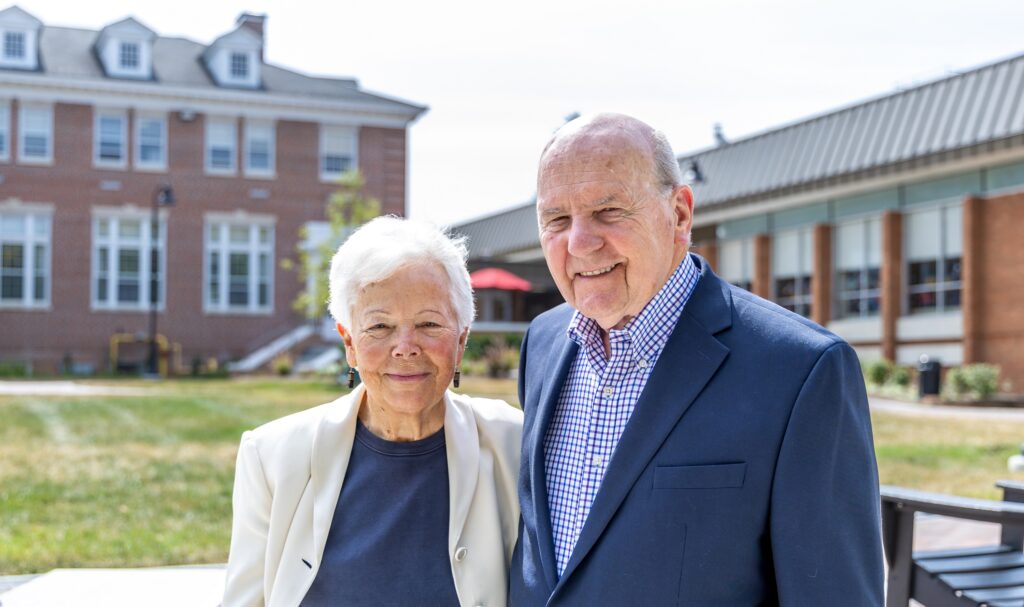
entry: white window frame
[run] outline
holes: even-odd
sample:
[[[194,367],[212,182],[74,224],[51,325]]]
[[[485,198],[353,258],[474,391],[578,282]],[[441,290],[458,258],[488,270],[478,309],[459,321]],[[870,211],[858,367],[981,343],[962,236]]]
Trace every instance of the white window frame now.
[[[814,313],[813,306],[813,288],[814,276],[813,259],[814,253],[813,248],[814,244],[813,227],[808,226],[794,229],[781,230],[773,234],[772,245],[772,270],[771,291],[776,304],[809,318]],[[782,273],[777,268],[777,259],[776,248],[780,236],[791,236],[795,236],[797,243],[797,264],[796,273]],[[791,279],[794,281],[794,294],[784,297],[779,294],[779,281]]]
[[[251,80],[252,60],[248,51],[229,50],[227,54],[227,73],[228,77],[231,81],[248,82]],[[244,73],[235,73],[235,62],[236,58],[241,58],[244,69]]]
[[[836,320],[861,319],[876,318],[880,316],[882,292],[881,287],[882,259],[882,220],[880,215],[870,215],[837,222],[833,230],[834,307],[832,317]],[[840,261],[842,254],[841,248],[843,244],[840,237],[843,227],[852,227],[861,230],[864,246],[859,249],[860,258],[858,267],[840,268]],[[844,289],[844,272],[858,273],[859,289]],[[877,266],[872,263],[871,241],[873,227],[877,228],[878,250],[874,252],[878,260]],[[847,314],[844,307],[844,301],[859,300],[859,311],[855,314]],[[877,288],[870,288],[871,271],[877,271]],[[868,309],[871,300],[877,300],[878,309],[873,312]]]
[[[962,237],[963,224],[962,205],[960,201],[945,204],[929,206],[906,211],[903,217],[903,253],[902,257],[903,293],[902,311],[904,316],[920,316],[957,313],[961,311],[963,306],[963,263],[964,257]],[[922,212],[938,212],[939,217],[938,252],[937,257],[926,259],[912,259],[908,250],[910,241],[911,215]],[[956,209],[960,209],[960,223],[956,228],[961,234],[959,259],[961,279],[953,280],[947,278],[946,262],[957,258],[945,256],[951,236],[946,213]],[[936,264],[936,279],[934,283],[911,284],[911,264],[919,262],[927,263],[933,259]],[[911,309],[911,300],[914,294],[935,292],[935,309],[920,309],[916,311]],[[944,294],[954,290],[958,291],[959,305],[946,305]]]
[[[52,164],[54,151],[53,106],[38,104],[20,104],[18,115],[18,162],[24,164],[32,164],[45,165]],[[46,138],[46,156],[25,156],[25,143],[26,137],[29,133],[26,128],[27,120],[26,114],[30,111],[46,112],[46,130],[39,132]]]
[[[24,206],[5,204],[0,206],[0,309],[50,309],[52,286],[52,210],[37,210]],[[4,271],[2,260],[3,246],[9,244],[22,245],[22,295],[20,299],[2,299],[2,282]],[[19,235],[5,235],[3,231],[4,217],[19,216],[24,217],[25,225],[24,232]],[[36,299],[35,294],[35,286],[38,270],[42,272],[44,297]],[[37,268],[37,247],[43,247],[44,260],[41,268]]]
[[[226,215],[222,214],[207,214],[204,223],[203,287],[203,311],[208,314],[245,315],[271,315],[274,310],[274,276],[276,264],[274,254],[275,222],[273,217],[245,214]],[[243,305],[230,305],[230,256],[233,252],[247,254],[247,302]],[[249,240],[245,243],[231,243],[230,232],[232,227],[247,229]],[[267,271],[266,280],[262,280],[259,264],[261,254],[267,256]],[[261,282],[266,290],[266,303],[261,305],[259,301]],[[260,241],[262,230],[267,230],[267,242]],[[216,276],[212,267],[213,258],[217,259]],[[212,286],[215,281],[218,289],[215,295]]]
[[[29,52],[29,37],[26,31],[19,30],[8,30],[3,32],[2,40],[0,40],[2,59],[6,62],[14,62],[21,63],[25,61]],[[14,36],[16,35],[21,37],[21,46],[22,54],[19,56],[8,55],[7,48],[8,36]]]
[[[276,172],[276,124],[272,121],[246,119],[244,127],[244,172],[246,176],[272,178]],[[264,168],[256,168],[251,165],[252,143],[261,132],[266,134],[266,139],[268,143],[268,166]]]
[[[160,114],[137,112],[135,116],[133,132],[133,163],[136,169],[162,172],[167,170],[168,147],[168,139],[167,118],[165,114]],[[156,121],[160,123],[160,159],[156,161],[147,161],[142,159],[142,150],[143,124],[147,121]]]
[[[151,281],[151,255],[154,245],[160,255],[157,279],[159,292],[158,310],[164,310],[166,298],[166,280],[167,258],[166,252],[167,210],[161,210],[158,216],[158,231],[155,243],[152,238],[151,211],[133,207],[108,208],[95,207],[92,216],[92,252],[90,277],[91,309],[95,311],[124,311],[145,312],[151,309],[150,295]],[[139,250],[139,296],[137,302],[122,302],[118,299],[120,251],[130,249]],[[120,235],[119,228],[122,221],[139,222],[139,238],[126,241]],[[101,272],[100,263],[100,248],[107,248],[107,267],[105,272],[107,283],[105,298],[101,298],[99,282]],[[100,222],[107,222],[107,235],[100,235]]]
[[[11,120],[10,101],[5,99],[0,99],[0,137],[2,137],[3,146],[0,150],[0,162],[9,162],[11,155]]]
[[[204,165],[206,173],[212,175],[227,175],[232,176],[236,174],[238,165],[238,122],[235,118],[215,117],[208,116],[205,121],[204,136]],[[230,167],[216,167],[212,166],[213,147],[212,135],[220,128],[230,129]]]
[[[321,124],[320,129],[318,160],[320,179],[325,182],[335,182],[347,171],[356,170],[358,166],[358,152],[359,144],[358,129],[352,126],[332,125]],[[346,151],[350,158],[349,167],[338,172],[326,170],[325,161],[328,154],[333,152],[337,155],[343,155]],[[351,148],[343,151],[342,147]]]
[[[119,71],[130,72],[134,73],[141,71],[143,58],[142,57],[142,43],[134,40],[119,40],[117,48],[117,63]],[[134,53],[135,65],[126,65],[124,61],[126,54],[126,49],[134,46]]]
[[[127,166],[128,146],[128,121],[127,112],[123,110],[105,109],[96,109],[94,113],[93,130],[93,165],[98,168],[109,168],[122,169]],[[120,148],[120,157],[116,159],[105,159],[101,157],[103,142],[102,138],[101,122],[105,119],[115,119],[120,121],[120,137],[117,143]]]

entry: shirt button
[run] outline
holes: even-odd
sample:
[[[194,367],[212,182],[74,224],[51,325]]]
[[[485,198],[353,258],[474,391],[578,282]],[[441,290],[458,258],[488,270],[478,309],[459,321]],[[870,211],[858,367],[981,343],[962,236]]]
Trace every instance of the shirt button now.
[[[466,547],[458,547],[455,553],[455,561],[460,562],[464,560],[468,552]]]
[[[603,395],[606,397],[612,397],[614,393],[614,389],[611,387],[605,387],[603,390]]]
[[[639,359],[637,362],[637,366],[642,369],[646,368],[648,365],[648,361],[645,359]]]
[[[600,466],[603,462],[603,458],[599,455],[595,455],[592,461],[594,466],[596,467]]]

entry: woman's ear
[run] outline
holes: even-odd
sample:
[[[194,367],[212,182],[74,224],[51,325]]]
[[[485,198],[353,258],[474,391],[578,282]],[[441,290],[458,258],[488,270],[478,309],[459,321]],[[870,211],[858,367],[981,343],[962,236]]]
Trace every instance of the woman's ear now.
[[[466,346],[467,345],[468,335],[470,331],[469,326],[463,330],[459,338],[457,354],[457,366],[461,365]]]
[[[351,334],[340,323],[336,323],[336,328],[343,341],[346,355],[346,360],[349,366],[353,368],[357,368],[356,353]]]

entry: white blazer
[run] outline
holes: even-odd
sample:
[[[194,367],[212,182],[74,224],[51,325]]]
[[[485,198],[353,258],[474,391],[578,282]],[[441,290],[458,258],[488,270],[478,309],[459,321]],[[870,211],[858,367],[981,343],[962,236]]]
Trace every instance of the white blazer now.
[[[304,597],[317,574],[354,441],[358,408],[365,388],[361,387],[331,403],[290,415],[243,434],[237,458],[233,500],[234,516],[223,606],[297,607]],[[461,606],[506,606],[509,566],[518,531],[519,505],[516,495],[523,413],[502,401],[469,397],[447,392],[444,427],[449,479],[449,519],[448,550],[454,582]]]

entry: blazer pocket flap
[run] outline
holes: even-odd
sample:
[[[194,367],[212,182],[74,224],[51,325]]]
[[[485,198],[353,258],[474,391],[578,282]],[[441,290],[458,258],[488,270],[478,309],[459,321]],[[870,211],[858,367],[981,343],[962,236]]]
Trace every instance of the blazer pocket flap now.
[[[656,466],[654,477],[654,489],[694,489],[737,488],[743,486],[747,464],[743,462],[731,463],[695,465],[667,466]]]

